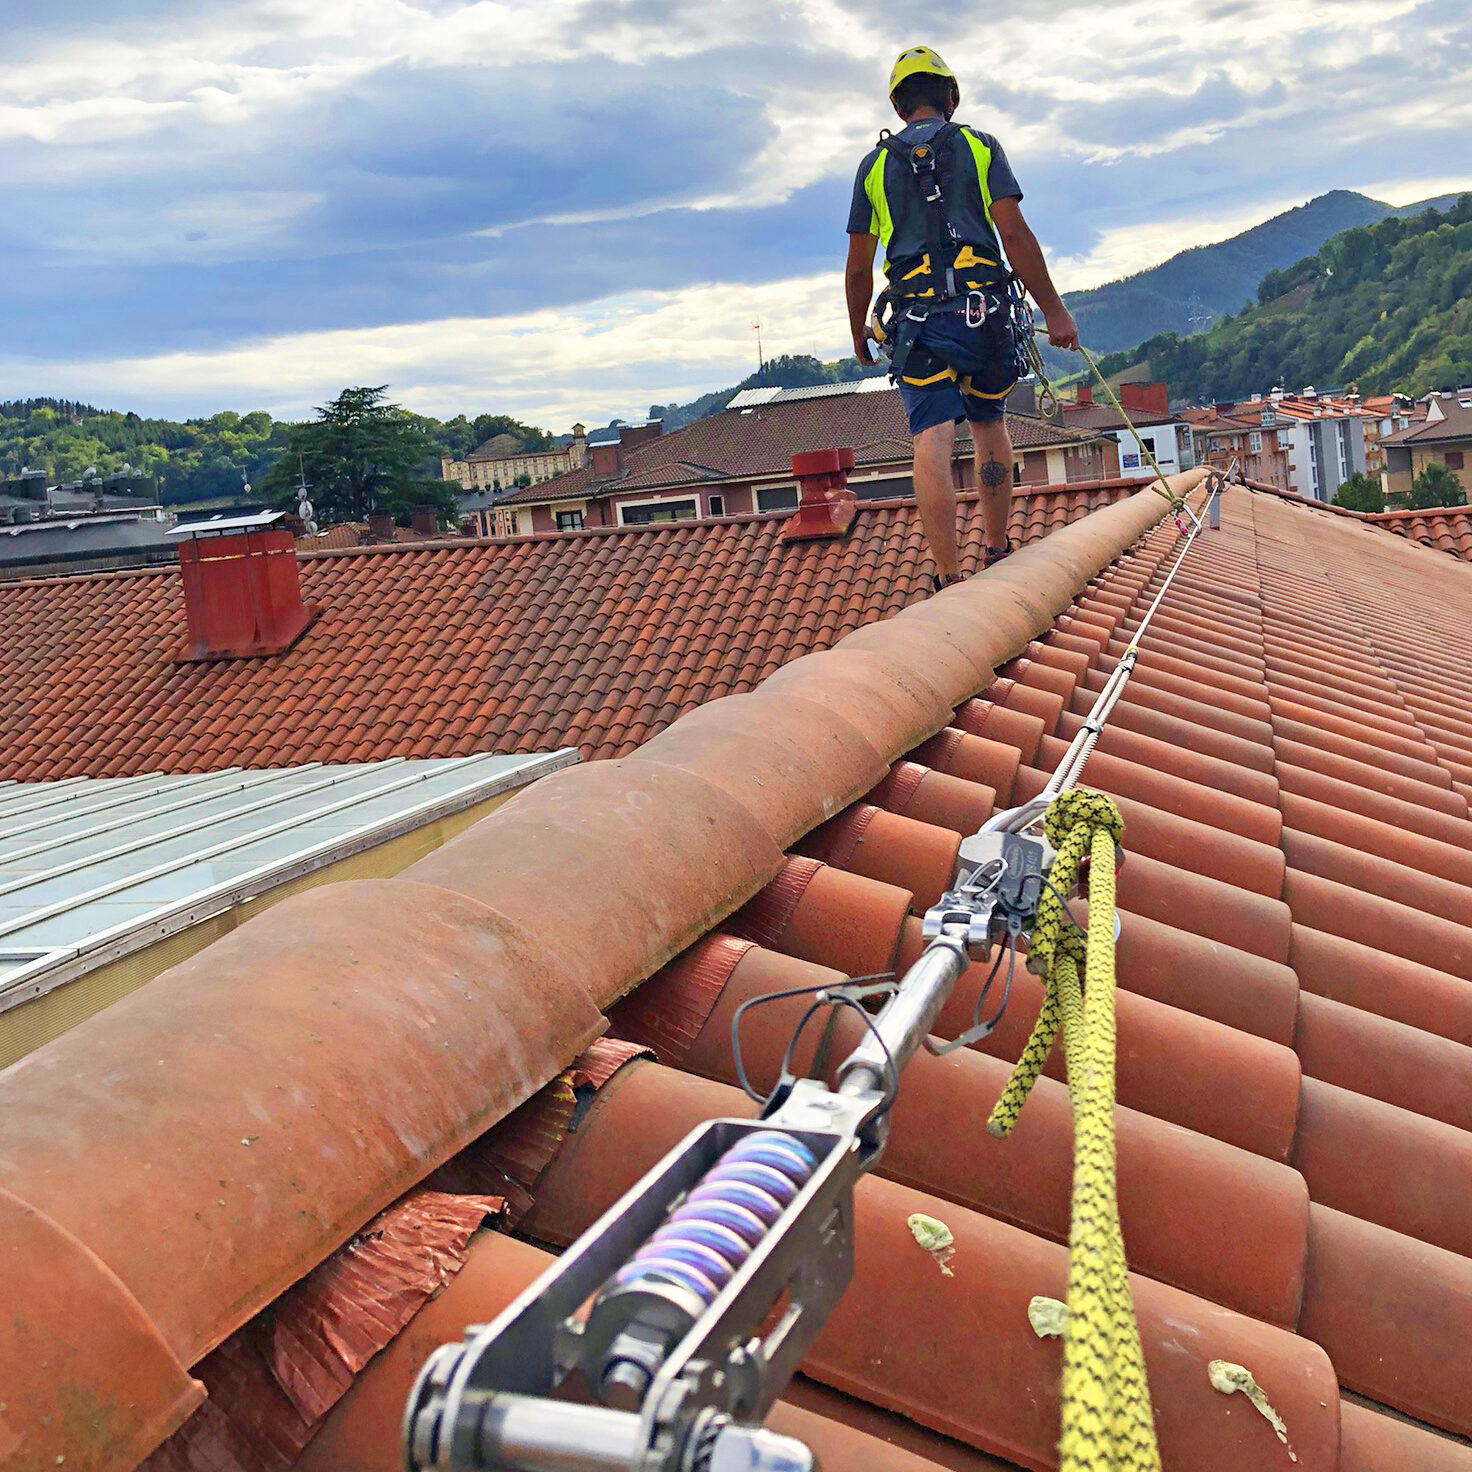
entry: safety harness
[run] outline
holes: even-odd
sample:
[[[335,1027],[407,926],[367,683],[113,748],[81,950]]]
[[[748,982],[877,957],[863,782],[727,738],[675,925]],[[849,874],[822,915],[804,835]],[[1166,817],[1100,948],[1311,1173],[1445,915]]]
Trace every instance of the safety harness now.
[[[890,375],[897,382],[901,382],[921,328],[931,314],[961,313],[969,328],[981,328],[991,316],[1001,314],[1007,324],[1019,378],[1027,369],[1018,344],[1030,333],[1031,317],[1020,287],[1000,257],[995,240],[968,240],[957,230],[946,201],[941,164],[963,132],[959,124],[947,121],[928,138],[909,145],[886,130],[880,134],[877,147],[904,165],[921,206],[927,245],[921,254],[890,259],[888,266],[889,284],[876,303],[872,325],[876,338],[890,353]]]

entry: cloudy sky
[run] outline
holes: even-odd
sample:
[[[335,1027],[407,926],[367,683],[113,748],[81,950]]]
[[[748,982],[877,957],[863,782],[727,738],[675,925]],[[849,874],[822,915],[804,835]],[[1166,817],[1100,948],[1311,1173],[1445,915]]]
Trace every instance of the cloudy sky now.
[[[920,40],[937,46],[961,76],[964,119],[1001,137],[1027,194],[1026,209],[1065,286],[1094,285],[1342,186],[1400,204],[1472,184],[1472,10],[1464,0],[1015,0],[924,7],[858,0],[7,0],[0,63],[0,398],[46,393],[175,417],[233,408],[297,414],[349,383],[390,383],[395,398],[427,413],[507,411],[558,430],[719,387],[752,370],[758,317],[768,352],[846,350],[840,269],[847,200],[857,159],[888,120],[883,85],[894,53]]]

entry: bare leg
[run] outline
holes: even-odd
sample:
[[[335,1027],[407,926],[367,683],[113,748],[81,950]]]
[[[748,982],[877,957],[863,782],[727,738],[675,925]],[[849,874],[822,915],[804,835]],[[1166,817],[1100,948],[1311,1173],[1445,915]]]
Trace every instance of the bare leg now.
[[[939,573],[945,578],[959,575],[956,521],[956,496],[952,467],[956,425],[947,421],[920,432],[914,439],[913,479],[918,509]]]
[[[974,444],[977,487],[980,491],[987,546],[992,549],[1002,549],[1008,545],[1007,525],[1013,485],[1013,453],[1004,416],[995,420],[971,425]]]

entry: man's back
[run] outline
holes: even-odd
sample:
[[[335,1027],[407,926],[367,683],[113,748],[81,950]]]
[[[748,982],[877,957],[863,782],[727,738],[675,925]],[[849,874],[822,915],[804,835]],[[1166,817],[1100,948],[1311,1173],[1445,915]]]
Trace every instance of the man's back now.
[[[1022,199],[1022,193],[1000,143],[991,135],[960,124],[940,151],[938,171],[947,217],[959,240],[990,248],[994,259],[1001,258],[990,208],[996,198]],[[877,236],[886,255],[886,266],[924,255],[930,236],[925,208],[905,157],[878,145],[865,155],[856,177],[847,231]],[[909,123],[894,138],[906,150],[932,137],[946,125],[943,119],[929,118]]]

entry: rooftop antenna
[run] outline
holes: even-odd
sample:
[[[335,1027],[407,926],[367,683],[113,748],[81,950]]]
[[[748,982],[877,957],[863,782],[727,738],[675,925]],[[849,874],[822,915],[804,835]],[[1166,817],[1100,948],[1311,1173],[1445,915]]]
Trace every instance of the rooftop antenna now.
[[[308,489],[305,479],[303,454],[299,450],[299,495],[297,514],[304,524],[304,533],[308,535],[316,533],[318,529],[317,523],[313,520],[314,508],[308,496]],[[250,488],[247,483],[246,490],[248,494]]]
[[[760,319],[752,324],[752,329],[756,334],[758,354],[758,376],[760,385],[765,387],[765,363],[761,336],[762,326]]]

